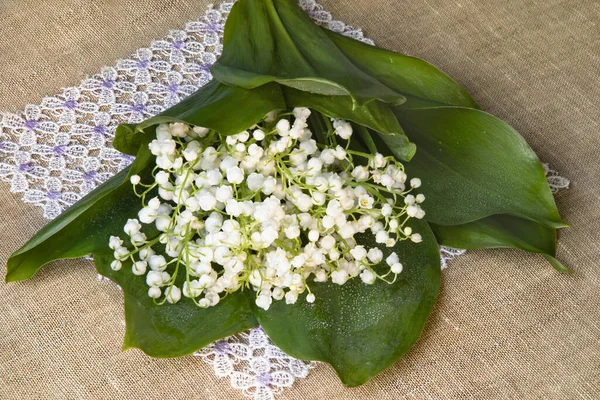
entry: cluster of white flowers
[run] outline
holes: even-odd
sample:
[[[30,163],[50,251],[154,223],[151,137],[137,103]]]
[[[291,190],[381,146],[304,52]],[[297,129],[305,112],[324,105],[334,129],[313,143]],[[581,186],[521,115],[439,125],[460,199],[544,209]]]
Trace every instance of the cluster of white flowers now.
[[[122,238],[111,236],[109,245],[114,251],[113,270],[119,270],[127,260],[131,260],[133,275],[145,275],[149,295],[158,303],[176,303],[185,295],[201,307],[215,306],[225,294],[235,291],[253,289],[256,293],[256,305],[267,310],[275,299],[295,303],[303,292],[307,302],[315,302],[310,283],[329,281],[340,285],[357,276],[366,284],[373,284],[378,278],[392,283],[403,268],[399,255],[392,251],[385,259],[382,248],[395,246],[398,241],[407,240],[418,243],[423,239],[406,224],[409,218],[423,218],[424,212],[419,205],[426,199],[422,194],[411,194],[421,183],[417,177],[408,182],[403,166],[392,157],[354,151],[350,145],[353,125],[343,120],[325,120],[330,129],[324,134],[329,144],[317,144],[307,122],[311,110],[296,107],[292,113],[268,115],[264,121],[251,129],[232,136],[225,136],[211,130],[179,123],[159,125],[156,130],[157,138],[148,145],[157,159],[152,182],[145,185],[137,175],[130,179],[143,204],[137,219],[128,220],[124,228],[131,246],[124,247]],[[366,232],[374,236],[377,247],[366,247],[356,242],[359,235]],[[158,234],[149,239],[146,234],[157,229]],[[143,224],[153,224],[156,229],[145,229]]]

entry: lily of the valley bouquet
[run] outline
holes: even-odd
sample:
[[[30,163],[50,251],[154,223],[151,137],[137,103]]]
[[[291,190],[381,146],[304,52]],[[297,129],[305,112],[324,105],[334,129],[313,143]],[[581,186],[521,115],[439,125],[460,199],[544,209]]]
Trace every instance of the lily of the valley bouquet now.
[[[126,331],[124,348],[138,347],[152,357],[175,357],[189,354],[217,340],[260,324],[275,344],[294,357],[331,363],[346,386],[361,385],[402,356],[416,342],[438,294],[440,278],[440,245],[464,249],[511,247],[542,254],[557,270],[568,271],[554,258],[556,229],[565,226],[558,213],[540,161],[521,136],[507,124],[482,110],[457,83],[424,61],[371,46],[316,26],[293,0],[241,0],[234,5],[226,24],[222,57],[212,67],[213,80],[179,104],[138,125],[120,125],[113,144],[117,150],[136,157],[132,165],[111,178],[40,231],[8,260],[7,281],[26,280],[49,261],[93,255],[98,272],[121,285],[125,298]]]

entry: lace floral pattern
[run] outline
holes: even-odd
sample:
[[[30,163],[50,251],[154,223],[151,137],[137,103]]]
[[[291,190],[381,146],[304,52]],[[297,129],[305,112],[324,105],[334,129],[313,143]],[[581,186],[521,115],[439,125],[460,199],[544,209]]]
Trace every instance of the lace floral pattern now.
[[[555,171],[550,168],[549,165],[544,163],[543,165],[547,181],[553,193],[555,194],[562,190],[569,188],[570,184],[570,180],[566,178],[561,176]]]
[[[212,365],[216,376],[223,378],[228,377],[232,387],[241,390],[245,396],[257,400],[272,400],[275,394],[279,393],[285,388],[291,386],[297,378],[306,378],[314,363],[308,363],[292,358],[273,345],[261,328],[257,327],[235,336],[217,342],[193,354],[200,357],[207,363]]]
[[[221,53],[224,24],[233,2],[225,1],[217,7],[211,6],[201,19],[187,23],[183,29],[172,31],[163,39],[154,41],[146,48],[140,49],[130,57],[118,61],[114,67],[104,67],[99,74],[88,77],[77,87],[65,88],[60,94],[44,98],[39,105],[27,105],[22,113],[15,114],[0,114],[0,180],[10,182],[10,191],[22,194],[23,201],[41,207],[45,218],[53,219],[97,186],[131,163],[133,158],[118,152],[111,147],[116,127],[122,123],[138,123],[181,101],[211,79],[210,68]],[[247,332],[219,341],[195,354],[213,367],[217,376],[229,379],[232,386],[242,391],[246,397],[261,400],[273,399],[275,394],[292,385],[295,379],[305,378],[313,364],[291,358],[271,343],[259,327]],[[332,15],[313,0],[299,0],[300,5],[315,21],[329,29],[373,45],[360,30],[333,19]],[[548,178],[553,190],[568,187],[569,181],[547,168]],[[442,248],[442,268],[446,268],[448,261],[464,251]]]

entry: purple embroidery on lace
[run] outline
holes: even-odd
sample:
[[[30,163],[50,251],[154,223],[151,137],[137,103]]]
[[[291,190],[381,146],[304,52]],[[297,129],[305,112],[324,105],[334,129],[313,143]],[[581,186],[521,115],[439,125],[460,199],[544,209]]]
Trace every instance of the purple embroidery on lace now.
[[[214,346],[215,351],[222,354],[227,354],[229,351],[230,347],[228,342],[224,340],[220,340],[215,343]]]
[[[180,50],[185,46],[185,42],[179,40],[172,43],[172,47],[175,49]]]
[[[221,30],[223,26],[218,24],[206,24],[204,27],[205,32],[211,33],[215,33]]]
[[[68,100],[63,103],[63,106],[68,109],[73,110],[77,107],[77,101],[73,100]]]
[[[98,126],[94,126],[93,131],[93,133],[97,134],[101,134],[102,135],[106,134],[107,130],[106,126],[100,125],[96,125]]]
[[[62,193],[58,191],[51,191],[47,194],[47,198],[50,200],[57,200],[61,198],[62,197]]]
[[[258,383],[263,386],[268,386],[272,383],[273,379],[271,375],[267,373],[263,373],[259,375],[258,374],[257,379]]]
[[[26,120],[24,124],[25,127],[29,130],[34,130],[38,127],[39,123],[37,120]]]
[[[62,145],[57,145],[52,150],[54,155],[59,157],[64,155],[66,152],[66,146]]]
[[[102,81],[102,87],[109,89],[112,89],[115,83],[115,81],[114,80],[106,79]]]
[[[138,113],[143,114],[146,108],[147,107],[143,104],[139,103],[131,106],[131,111]]]
[[[97,172],[92,170],[90,171],[88,171],[84,172],[83,177],[84,180],[88,182],[92,181],[96,178],[97,174]]]
[[[33,169],[33,165],[32,167],[31,163],[21,163],[18,168],[19,172],[28,173],[32,171]]]
[[[146,69],[148,68],[150,64],[149,60],[141,60],[137,62],[137,67],[141,69]]]

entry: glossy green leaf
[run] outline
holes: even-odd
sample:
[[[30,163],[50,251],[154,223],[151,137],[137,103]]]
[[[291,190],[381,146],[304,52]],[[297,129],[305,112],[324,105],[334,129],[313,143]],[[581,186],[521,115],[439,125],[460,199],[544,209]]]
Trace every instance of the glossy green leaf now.
[[[376,47],[323,28],[323,30],[341,51],[359,68],[395,91],[404,95],[408,99],[401,107],[413,107],[417,104],[442,104],[460,106],[472,108],[479,108],[475,102],[464,88],[434,66],[423,60]]]
[[[213,80],[193,94],[174,106],[166,110],[160,114],[137,125],[122,125],[118,127],[113,145],[118,150],[124,153],[132,155],[136,154],[142,139],[146,136],[143,132],[148,132],[148,128],[161,123],[184,122],[196,126],[201,126],[215,130],[225,135],[236,134],[243,131],[263,119],[266,114],[274,110],[285,109],[286,105],[279,84],[270,84],[251,90],[221,84],[217,80]]]
[[[160,358],[177,357],[189,354],[220,339],[256,326],[257,322],[248,304],[247,296],[242,291],[231,294],[222,299],[218,306],[203,309],[194,304],[192,300],[184,297],[176,304],[157,305],[147,294],[148,288],[145,282],[145,276],[137,276],[130,273],[131,262],[124,263],[122,271],[115,272],[109,267],[113,258],[111,252],[104,251],[93,255],[98,272],[116,282],[123,289],[125,301],[125,310],[126,330],[123,349],[138,348],[150,356]],[[182,286],[184,278],[180,273],[178,286]]]
[[[405,134],[401,135],[396,134],[392,135],[385,135],[378,132],[371,132],[370,136],[373,141],[384,144],[382,148],[377,147],[380,151],[378,152],[384,153],[388,152],[401,160],[412,160],[418,150],[417,146],[412,142],[410,140]],[[411,158],[407,159],[407,150],[408,146],[414,146],[414,147],[409,154]]]
[[[422,243],[401,242],[392,249],[382,248],[386,257],[392,250],[397,252],[405,268],[393,285],[379,281],[372,285],[365,285],[358,279],[351,280],[342,286],[331,283],[313,283],[310,288],[316,296],[316,303],[308,304],[301,297],[295,305],[286,305],[284,301],[274,302],[268,312],[254,306],[255,314],[262,327],[275,344],[288,354],[298,358],[323,361],[332,365],[345,385],[356,386],[364,383],[394,362],[412,346],[419,336],[438,294],[440,274],[440,260],[436,240],[426,224],[418,220],[412,227],[422,234],[424,239]],[[358,241],[368,247],[377,246],[372,237],[364,236]]]
[[[555,255],[556,247],[556,230],[542,225],[532,221],[509,215],[495,215],[465,224],[452,226],[446,226],[431,224],[430,225],[440,245],[463,249],[499,248],[508,247],[521,249],[530,252]]]
[[[453,226],[430,225],[438,241],[442,245],[462,249],[505,248],[515,248],[529,252],[542,254],[553,259],[552,266],[561,272],[571,271],[554,258],[556,251],[556,230],[532,221],[509,215],[494,215],[465,224]]]
[[[146,146],[140,148],[135,162],[98,187],[45,226],[21,248],[11,255],[7,263],[6,282],[28,279],[36,273],[41,267],[54,260],[84,257],[96,251],[107,247],[108,239],[111,234],[121,232],[125,221],[139,206],[140,201],[133,193],[129,178],[132,174],[139,174],[146,177],[151,173],[149,152]]]
[[[126,219],[136,215],[140,200],[134,195],[129,179],[130,175],[138,174],[148,179],[152,169],[151,164],[152,156],[147,146],[148,140],[147,135],[144,142],[140,143],[135,161],[128,167],[121,171],[88,194],[49,223],[37,233],[21,248],[11,255],[7,263],[7,270],[5,278],[7,282],[24,280],[30,278],[44,265],[54,260],[84,257],[96,251],[107,247],[108,239],[110,235],[121,231]]]
[[[544,254],[545,259],[550,263],[552,267],[556,269],[558,272],[567,273],[571,273],[574,272],[565,266],[558,260],[554,257],[547,254]]]
[[[120,232],[124,224],[120,214],[111,211],[105,215],[98,214],[96,210],[104,204],[109,203],[124,191],[119,188],[128,177],[129,169],[128,167],[90,193],[55,219],[46,225],[21,248],[11,255],[7,263],[6,281],[10,282],[24,280],[30,278],[44,265],[54,260],[83,257],[102,246],[106,247],[108,242],[105,230],[112,228],[116,232]]]
[[[324,145],[328,144],[325,134],[327,132],[328,128],[325,123],[323,116],[317,113],[312,112],[307,121],[310,130],[313,134],[313,139],[319,144]]]
[[[424,206],[427,221],[440,225],[460,225],[496,214],[509,214],[532,220],[549,227],[557,228],[566,226],[559,216],[552,194],[545,177],[544,170],[536,155],[521,136],[505,122],[489,114],[478,110],[454,107],[442,107],[422,109],[396,109],[396,113],[409,138],[417,145],[418,150],[411,162],[406,164],[406,170],[409,177],[420,177],[424,185],[418,191],[426,195]]]
[[[348,120],[360,125],[370,128],[387,136],[394,136],[394,140],[396,144],[396,153],[399,158],[403,160],[410,160],[415,153],[416,147],[408,138],[405,134],[396,117],[388,105],[378,101],[374,101],[362,106],[353,107],[352,99],[348,96],[328,96],[315,94],[298,90],[291,88],[282,88],[288,108],[299,107],[306,107],[317,111],[332,118],[336,118]]]
[[[395,115],[387,104],[376,101],[368,103],[367,105],[353,108],[352,99],[348,96],[328,96],[305,92],[291,88],[283,87],[283,91],[286,103],[288,108],[299,107],[306,107],[320,112],[332,118],[345,119],[370,128],[385,134],[399,133],[404,135],[402,128],[399,124]]]
[[[112,145],[115,149],[122,153],[132,156],[136,156],[142,141],[142,139],[146,137],[143,130],[136,132],[137,124],[121,124],[116,127],[115,136]]]
[[[555,255],[556,249],[556,230],[542,225],[532,221],[509,215],[495,215],[465,224],[452,226],[446,226],[431,224],[430,225],[438,241],[442,245],[462,249],[502,248],[506,247],[522,249],[529,252]]]
[[[326,95],[349,95],[357,105],[362,105],[376,99],[393,104],[401,104],[405,98],[354,65],[334,43],[322,29],[316,25],[294,0],[240,0],[232,8],[225,27],[223,46],[223,54],[211,69],[214,77],[222,83],[252,89],[270,82],[275,82],[301,90]]]

